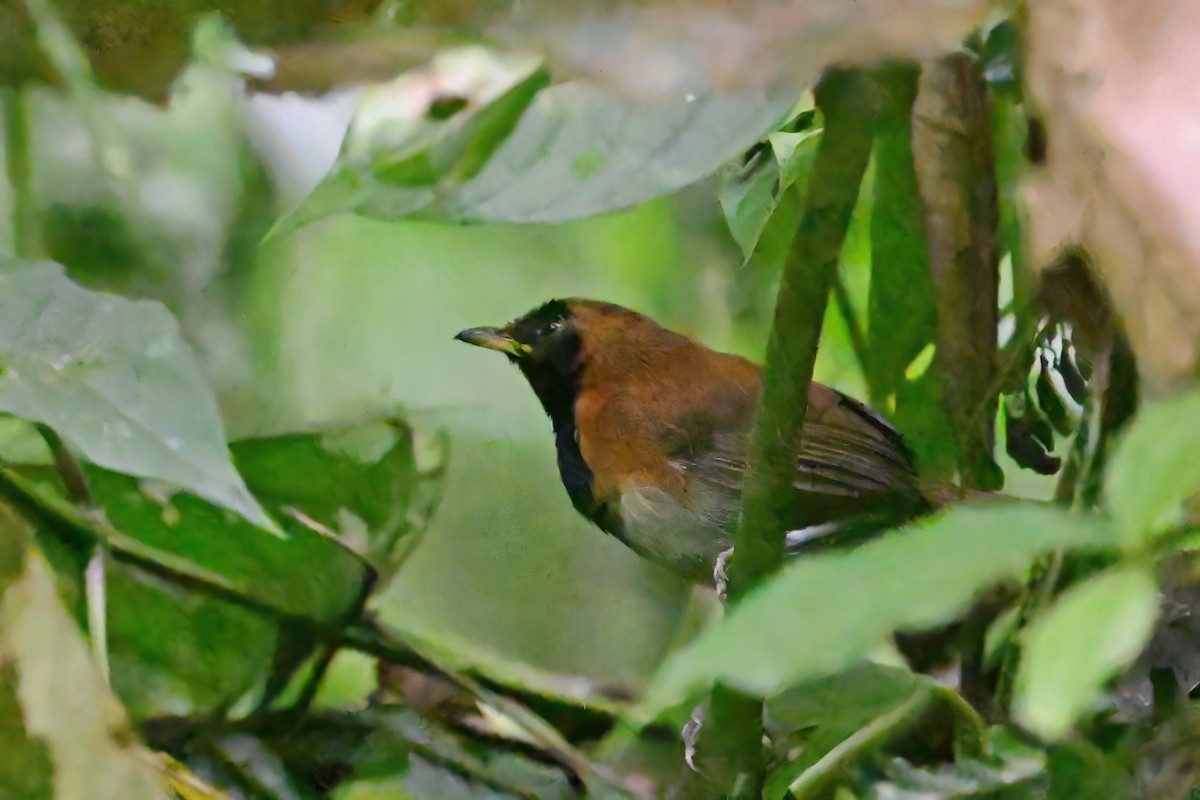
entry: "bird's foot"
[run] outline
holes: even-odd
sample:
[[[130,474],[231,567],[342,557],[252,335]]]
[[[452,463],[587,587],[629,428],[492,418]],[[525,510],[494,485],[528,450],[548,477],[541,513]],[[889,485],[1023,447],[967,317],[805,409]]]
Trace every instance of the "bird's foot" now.
[[[713,573],[714,587],[722,604],[727,603],[728,583],[728,566],[734,554],[734,548],[730,547],[719,554],[716,560]]]

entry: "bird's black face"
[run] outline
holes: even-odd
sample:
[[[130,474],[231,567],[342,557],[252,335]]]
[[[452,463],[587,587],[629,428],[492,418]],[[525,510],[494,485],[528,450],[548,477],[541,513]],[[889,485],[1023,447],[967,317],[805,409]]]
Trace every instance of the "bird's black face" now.
[[[455,338],[470,344],[502,352],[521,369],[557,429],[566,424],[573,424],[573,404],[578,392],[581,344],[580,334],[570,305],[563,300],[551,300],[502,328],[473,328],[459,332]]]

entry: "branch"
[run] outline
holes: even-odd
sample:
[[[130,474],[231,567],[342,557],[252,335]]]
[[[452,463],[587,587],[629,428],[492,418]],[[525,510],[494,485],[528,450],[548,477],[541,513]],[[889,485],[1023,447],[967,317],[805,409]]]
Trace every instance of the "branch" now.
[[[997,233],[999,210],[992,146],[987,87],[972,56],[957,53],[924,65],[913,113],[913,154],[924,217],[930,267],[937,306],[937,338],[933,369],[940,379],[942,400],[955,439],[959,474],[965,488],[992,490],[1000,488],[1004,478],[993,458],[994,430],[997,396],[990,393],[998,372],[997,351],[999,256]]]
[[[778,290],[775,317],[767,348],[763,397],[750,448],[748,473],[743,491],[743,513],[735,537],[735,554],[729,574],[729,597],[734,604],[782,565],[787,517],[794,499],[795,463],[821,329],[830,290],[834,285],[841,248],[869,159],[880,102],[878,84],[866,73],[836,70],[827,74],[817,89],[816,101],[825,119],[825,132],[815,160],[806,201]],[[713,692],[708,741],[702,739],[699,756],[716,781],[732,787],[732,797],[744,798],[761,797],[764,776],[761,700],[718,685]]]
[[[818,87],[817,104],[825,118],[825,131],[813,168],[808,195],[779,288],[774,323],[767,346],[763,397],[750,449],[748,471],[743,496],[743,515],[736,536],[729,585],[730,597],[734,602],[781,565],[784,551],[784,532],[794,495],[795,458],[799,448],[801,427],[808,404],[808,392],[830,289],[834,284],[841,248],[870,155],[879,103],[878,85],[866,74],[850,71],[832,71]]]

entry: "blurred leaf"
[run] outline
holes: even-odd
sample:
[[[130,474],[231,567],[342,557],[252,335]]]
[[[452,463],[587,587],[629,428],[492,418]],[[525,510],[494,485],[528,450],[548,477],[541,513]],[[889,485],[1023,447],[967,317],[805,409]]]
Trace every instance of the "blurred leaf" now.
[[[267,237],[283,235],[330,214],[352,211],[386,219],[400,218],[420,212],[477,175],[504,140],[508,137],[531,101],[548,80],[538,57],[526,54],[503,54],[480,47],[465,47],[441,52],[428,65],[367,91],[344,138],[339,158],[327,176],[298,207],[278,222]]]
[[[655,675],[639,710],[643,719],[684,701],[719,680],[746,691],[765,694],[804,678],[845,668],[881,642],[893,630],[933,627],[964,609],[979,590],[1000,579],[1021,574],[1035,555],[1048,549],[1070,547],[1108,548],[1116,543],[1115,536],[1100,517],[1065,514],[1058,510],[1032,504],[957,507],[928,521],[847,553],[817,556],[791,564],[688,645],[668,659]],[[797,616],[796,609],[819,609],[824,612]]]
[[[439,500],[443,441],[420,442],[411,426],[399,419],[325,432],[242,440],[231,444],[234,461],[254,495],[288,528],[299,526],[337,535],[342,544],[360,554],[378,571],[384,583],[415,545]]]
[[[785,761],[770,772],[764,792],[764,798],[777,799],[792,794],[803,798],[828,786],[824,779],[843,769],[866,749],[878,746],[881,740],[929,706],[935,685],[931,679],[904,669],[866,663],[829,677],[819,678],[789,689],[767,700],[768,729],[777,743],[794,734],[801,736],[798,756]]]
[[[61,11],[63,33],[81,42],[88,62],[84,68],[95,73],[97,80],[109,90],[134,93],[152,101],[164,101],[172,84],[189,59],[189,37],[193,27],[207,15],[218,11],[248,43],[258,45],[304,41],[340,26],[362,21],[379,4],[378,0],[302,0],[282,6],[272,0],[192,0],[155,7],[154,13],[132,13],[125,0],[62,0],[55,4]],[[0,84],[33,79],[54,83],[61,79],[61,59],[46,59],[21,2],[0,3],[0,71]],[[45,17],[46,0],[32,0],[30,10]]]
[[[557,222],[624,208],[680,188],[713,172],[775,125],[796,101],[791,94],[691,94],[655,105],[639,106],[584,83],[566,83],[543,89],[545,76],[535,60],[472,48],[444,53],[428,68],[410,73],[377,90],[377,100],[364,103],[348,133],[341,158],[319,187],[294,212],[278,222],[270,235],[279,236],[330,214],[349,211],[389,220],[418,214],[422,218],[506,222]]]
[[[1200,283],[1197,279],[1200,246],[1195,220],[1200,219],[1200,196],[1192,189],[1200,183],[1200,159],[1193,158],[1194,139],[1176,123],[1195,114],[1195,87],[1190,78],[1200,67],[1200,19],[1193,4],[1162,0],[1145,0],[1132,15],[1123,0],[1057,0],[1053,4],[1029,3],[1022,35],[1025,43],[1025,98],[1038,115],[1051,156],[1029,175],[1022,192],[1028,208],[1029,264],[1047,264],[1076,245],[1086,251],[1121,320],[1138,360],[1138,371],[1156,394],[1177,390],[1195,380],[1200,364]],[[1127,61],[1114,61],[1113,54],[1133,43],[1153,43]],[[1123,113],[1136,102],[1138,114]]]
[[[446,217],[503,222],[558,222],[625,208],[674,191],[707,176],[774,127],[796,102],[796,94],[750,92],[743,94],[693,93],[652,105],[638,105],[583,82],[556,85],[540,93],[515,130],[474,182],[446,202]]]
[[[1109,800],[1115,796],[1126,796],[1127,790],[1123,787],[1129,783],[1130,776],[1116,759],[1108,755],[1087,740],[1079,740],[1064,743],[1053,750],[1048,763],[1050,800]]]
[[[5,588],[0,609],[0,663],[4,664],[0,686],[0,709],[20,715],[0,719],[0,728],[10,735],[23,728],[29,741],[38,741],[53,762],[53,771],[42,786],[53,785],[53,796],[62,800],[140,800],[160,800],[168,790],[167,781],[138,756],[122,709],[107,690],[75,623],[57,596],[52,570],[37,551],[21,545],[29,540],[6,528],[4,560],[25,549],[23,574]],[[45,757],[19,743],[17,751],[6,750],[0,757],[0,772],[19,770],[25,779],[40,783],[39,772],[45,769]],[[16,767],[9,759],[23,751],[31,760]]]
[[[1200,490],[1200,458],[1195,457],[1200,450],[1200,392],[1192,392],[1172,399],[1146,405],[1136,416],[1130,429],[1118,442],[1107,474],[1106,491],[1114,522],[1125,541],[1131,545],[1145,543],[1156,533],[1180,521],[1183,503]]]
[[[1006,19],[994,25],[988,30],[979,54],[981,71],[990,88],[997,92],[1019,95],[1024,76],[1021,30],[1013,19]]]
[[[407,793],[418,800],[464,797],[505,797],[512,796],[552,799],[576,796],[561,770],[514,753],[495,738],[487,741],[442,727],[401,706],[376,706],[356,713],[313,713],[300,723],[290,723],[268,734],[265,741],[295,775],[310,776],[331,765],[343,765],[359,780],[401,777]]]
[[[995,4],[989,0],[929,0],[918,5],[897,0],[858,0],[848,3],[760,0],[698,4],[679,0],[612,0],[603,3],[532,0],[517,4],[510,25],[499,30],[527,42],[531,36],[551,55],[552,64],[602,80],[607,88],[644,101],[676,97],[688,91],[746,91],[787,84],[797,91],[815,82],[830,63],[848,67],[872,65],[890,59],[921,59],[959,47],[963,36],[983,22]]]
[[[135,301],[83,289],[66,278],[61,266],[53,263],[13,261],[0,267],[0,409],[51,426],[98,465],[180,485],[216,503],[238,511],[253,523],[272,525],[231,465],[216,400],[172,315],[156,301]]]
[[[902,759],[894,759],[887,764],[885,780],[874,782],[863,795],[863,800],[956,800],[970,798],[987,798],[991,800],[1039,800],[1043,795],[1041,784],[1044,773],[1045,760],[1042,751],[1030,748],[1022,757],[994,764],[976,760],[966,759],[932,768],[919,768]],[[1018,791],[1025,787],[1027,792]]]
[[[1047,740],[1061,738],[1096,700],[1103,684],[1136,657],[1149,639],[1159,610],[1158,583],[1151,568],[1130,564],[1113,568],[1067,590],[1047,613],[1035,621],[1026,634],[1024,654],[1016,680],[1013,707],[1014,719]]]
[[[753,256],[764,230],[789,188],[800,181],[799,195],[803,197],[805,184],[819,144],[822,128],[812,128],[812,112],[808,112],[798,121],[787,126],[798,130],[781,130],[769,134],[764,144],[738,168],[726,170],[719,192],[719,199],[731,234],[740,247],[746,262]]]

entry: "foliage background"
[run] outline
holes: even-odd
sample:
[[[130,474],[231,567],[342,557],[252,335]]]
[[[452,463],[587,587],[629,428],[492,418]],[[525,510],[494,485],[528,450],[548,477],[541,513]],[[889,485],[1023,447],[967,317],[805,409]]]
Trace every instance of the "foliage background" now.
[[[327,602],[315,578],[322,559],[264,562],[278,574],[239,573],[233,548],[207,556],[237,597],[200,601],[154,570],[175,570],[172,514],[203,533],[195,547],[265,534],[193,499],[159,501],[85,446],[79,429],[5,398],[5,410],[58,427],[66,444],[5,418],[5,524],[0,613],[0,721],[13,757],[0,760],[0,783],[14,796],[115,796],[165,773],[183,797],[425,797],[568,796],[582,779],[592,794],[698,797],[715,789],[682,767],[675,731],[715,678],[770,697],[767,729],[778,736],[765,791],[771,797],[1172,797],[1198,783],[1175,758],[1191,741],[1194,636],[1162,632],[1189,612],[1193,513],[1179,510],[1200,483],[1191,436],[1167,421],[1199,418],[1187,389],[1196,371],[1190,326],[1164,333],[1154,311],[1189,309],[1187,248],[1193,226],[1138,129],[1093,122],[1111,96],[1082,99],[1056,82],[1056,65],[1121,75],[1126,90],[1164,51],[1096,67],[1094,51],[1044,48],[1063,27],[1125,44],[1115,10],[1071,19],[1072,1],[994,8],[988,3],[787,4],[777,17],[757,3],[740,13],[668,3],[503,10],[496,4],[305,3],[286,15],[274,4],[180,4],[131,28],[119,4],[0,3],[7,178],[0,193],[0,256],[57,260],[80,286],[161,301],[177,319],[215,393],[237,466],[268,511],[291,527],[293,505],[333,528],[346,520],[320,505],[322,464],[252,461],[254,442],[396,416],[394,490],[405,495],[402,543],[383,553],[384,591],[369,602],[391,639],[351,615],[309,630],[293,609]],[[990,424],[1001,421],[996,457],[1008,494],[1064,501],[1074,517],[1044,509],[946,517],[844,563],[830,558],[792,567],[722,621],[712,593],[686,587],[577,518],[560,487],[545,415],[512,367],[450,340],[461,327],[501,323],[554,296],[591,296],[628,305],[713,347],[763,360],[790,232],[808,199],[811,87],[831,62],[921,58],[929,76],[952,49],[984,83],[999,209],[992,239],[1001,340],[975,361],[1018,363],[982,400],[1005,394],[1000,413],[982,421],[929,393],[934,375],[969,399],[982,389],[933,320],[954,317],[945,289],[988,299],[978,273],[937,281],[938,235],[910,235],[958,205],[930,206],[929,147],[952,163],[955,144],[939,138],[937,88],[923,83],[910,133],[905,101],[885,96],[874,152],[836,265],[839,297],[828,306],[813,377],[878,404],[902,426],[931,470],[981,487],[992,481]],[[544,52],[554,84],[516,57],[487,55],[509,94],[468,86],[466,128],[353,86],[384,81],[485,30],[504,50],[517,44]],[[993,695],[951,692],[904,668],[884,641],[895,630],[952,622],[987,628],[958,655],[988,658]],[[544,186],[521,169],[564,158],[549,144],[515,169],[500,148],[510,130],[483,115],[551,114],[573,76],[610,94],[584,96],[574,139],[552,143],[575,159]],[[53,545],[55,525],[117,542],[120,531],[159,537],[148,567],[108,563],[109,607],[158,609],[138,616],[99,617],[87,548]],[[391,685],[403,703],[367,703],[379,651],[453,684],[483,723]],[[106,518],[40,494],[51,455],[80,457]],[[121,729],[123,717],[72,631],[74,616],[139,732],[78,742],[49,716],[93,730]],[[1107,438],[1128,422],[1138,380],[1125,356],[1135,357],[1152,402],[1106,475]],[[357,461],[331,503],[381,520]],[[1026,467],[1050,450],[1074,465],[1073,478],[1033,474],[1003,451],[1033,438],[1035,454],[1013,452]],[[1057,296],[1033,289],[1039,269],[1080,262],[1111,291],[1068,273]],[[491,205],[468,191],[495,178],[483,166],[490,156],[512,171],[498,185],[520,190]],[[603,202],[570,189],[613,167],[628,171]],[[15,332],[3,347],[10,382],[19,358],[50,359]],[[838,609],[832,630],[808,614],[771,637],[790,612],[829,601]],[[662,103],[682,97],[709,117],[675,128]],[[1063,374],[1068,351],[1094,361],[1084,393]],[[769,210],[730,205],[744,179],[766,190]],[[303,676],[333,642],[355,644],[305,687]],[[1156,82],[1145,120],[1186,105]],[[983,617],[963,616],[995,583],[1010,591]],[[54,685],[84,684],[76,713],[55,706]],[[599,743],[577,732],[596,716],[615,726]],[[1149,17],[1157,24],[1187,14],[1164,0]],[[26,676],[50,661],[65,666],[36,687]],[[273,608],[268,623],[241,608],[246,598]],[[574,203],[600,212],[548,224]],[[870,79],[891,87],[905,74],[881,70]],[[207,483],[186,487],[230,508]],[[960,321],[960,341],[988,342]],[[757,250],[740,234],[763,223]],[[552,718],[570,744],[529,713]],[[412,90],[438,83],[418,69]],[[1033,140],[1050,131],[1049,160]],[[283,92],[336,89],[320,98]]]

